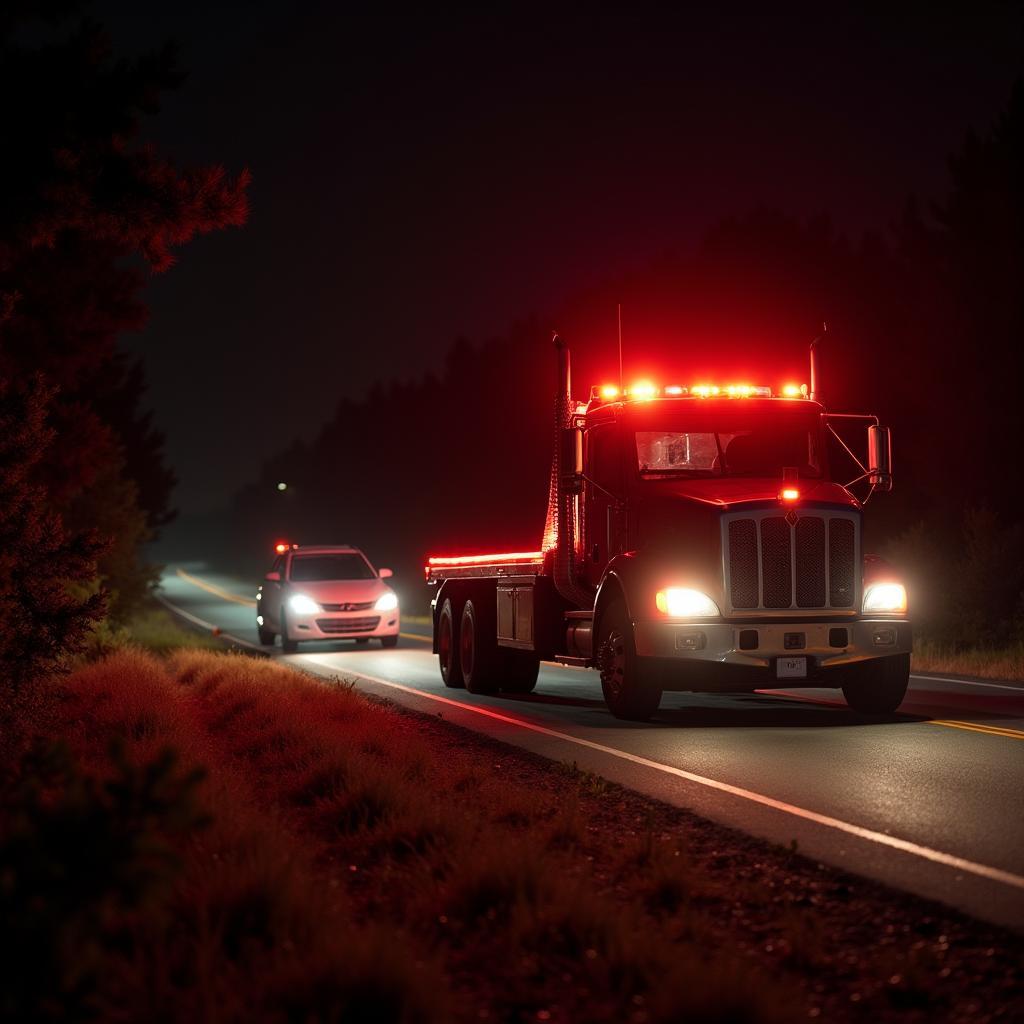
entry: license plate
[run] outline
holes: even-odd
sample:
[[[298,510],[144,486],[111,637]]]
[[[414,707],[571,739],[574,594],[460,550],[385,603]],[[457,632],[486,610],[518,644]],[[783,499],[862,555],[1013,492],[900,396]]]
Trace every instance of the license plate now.
[[[777,678],[806,678],[807,674],[807,661],[806,657],[781,657],[777,659]]]

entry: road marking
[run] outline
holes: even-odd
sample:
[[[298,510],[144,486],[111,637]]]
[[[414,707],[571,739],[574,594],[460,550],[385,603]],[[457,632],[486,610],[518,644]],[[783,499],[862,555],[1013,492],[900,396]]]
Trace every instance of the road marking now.
[[[1024,731],[1014,729],[1006,727],[994,726],[988,724],[947,720],[931,720],[929,724],[944,726],[959,729],[978,732],[1013,739],[1024,740]]]
[[[211,594],[227,601],[243,605],[248,607],[255,608],[257,603],[255,600],[246,599],[231,593],[215,585],[206,582],[180,569],[176,569],[176,575],[185,581],[204,590]]]
[[[348,674],[416,696],[474,713],[533,732],[597,751],[638,765],[656,770],[769,808],[949,867],[1024,890],[1024,877],[991,866],[980,864],[906,840],[859,826],[724,782],[706,777],[632,753],[516,718],[485,708],[469,704],[363,673],[341,669],[340,674]],[[340,669],[321,660],[326,656],[306,655],[307,659],[330,669],[336,676]]]
[[[417,634],[401,632],[398,635],[403,638],[416,640],[428,643],[432,642],[430,637],[427,637],[421,634]]]
[[[962,685],[1001,689],[1013,691],[1024,695],[1024,686],[1020,685],[1010,685],[998,683],[963,679],[952,677],[928,676],[915,674],[911,674],[910,678],[926,681],[937,681],[954,683]]]
[[[208,622],[178,607],[166,599],[159,593],[154,593],[156,600],[174,613],[199,626],[212,632],[219,629],[216,625]],[[220,631],[217,635],[245,647],[255,650],[263,651],[261,646],[231,634]]]

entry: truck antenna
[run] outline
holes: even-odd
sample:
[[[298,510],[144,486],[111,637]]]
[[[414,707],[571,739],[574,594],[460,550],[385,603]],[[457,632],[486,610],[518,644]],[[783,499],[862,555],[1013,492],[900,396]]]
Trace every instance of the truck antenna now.
[[[623,387],[623,361],[622,338],[622,313],[621,315],[622,306],[620,301],[617,305],[618,350],[619,370],[619,390],[621,395]]]
[[[818,356],[817,347],[824,338],[827,333],[827,323],[823,322],[821,334],[812,341],[810,345],[810,394],[809,396],[811,400],[818,400],[819,357]]]

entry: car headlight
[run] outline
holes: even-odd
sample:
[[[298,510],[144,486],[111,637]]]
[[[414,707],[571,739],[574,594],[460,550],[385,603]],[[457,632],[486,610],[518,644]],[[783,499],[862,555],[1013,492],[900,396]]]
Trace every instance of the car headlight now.
[[[376,602],[374,608],[378,611],[392,611],[398,607],[398,599],[396,593],[389,592],[382,595]]]
[[[656,594],[656,605],[659,611],[674,617],[704,617],[717,616],[721,613],[715,602],[705,594],[696,590],[678,587],[671,587]]]
[[[301,594],[295,594],[289,598],[289,606],[291,610],[297,614],[315,614],[321,612],[321,607],[308,596]]]
[[[892,614],[905,613],[907,609],[907,598],[906,591],[903,585],[896,583],[888,582],[871,584],[866,590],[863,602],[863,610],[864,614],[881,613]]]

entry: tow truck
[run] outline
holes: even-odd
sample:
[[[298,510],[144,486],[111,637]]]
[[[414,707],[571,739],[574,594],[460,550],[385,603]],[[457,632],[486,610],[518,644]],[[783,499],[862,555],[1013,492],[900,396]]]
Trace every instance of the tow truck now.
[[[548,514],[538,551],[429,556],[424,574],[432,587],[433,643],[444,684],[479,694],[531,692],[543,660],[599,670],[604,700],[615,718],[643,721],[655,715],[664,691],[734,692],[803,687],[839,687],[852,710],[869,715],[887,715],[900,706],[908,687],[912,636],[904,585],[885,561],[862,550],[862,518],[870,497],[892,489],[891,432],[872,415],[830,413],[820,398],[818,346],[810,352],[810,385],[654,384],[593,386],[586,402],[572,398],[569,350],[556,334],[558,377]],[[847,441],[851,427],[866,428],[866,462]],[[849,461],[854,478],[840,483],[838,468]]]

